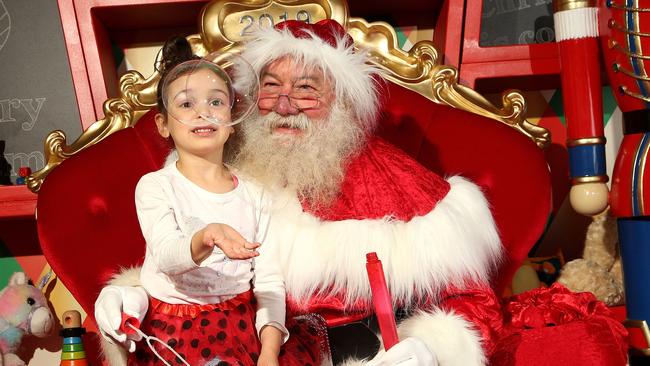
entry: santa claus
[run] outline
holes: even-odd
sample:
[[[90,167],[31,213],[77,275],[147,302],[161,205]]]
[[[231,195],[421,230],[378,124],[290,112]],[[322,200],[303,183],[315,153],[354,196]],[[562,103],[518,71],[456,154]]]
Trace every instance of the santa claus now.
[[[476,185],[461,177],[442,178],[424,168],[406,154],[374,135],[381,93],[378,70],[368,64],[366,55],[354,51],[351,38],[338,23],[330,20],[312,24],[289,21],[259,32],[247,45],[243,55],[260,75],[259,111],[239,131],[240,143],[232,150],[231,163],[244,175],[259,182],[274,196],[274,208],[265,246],[277,255],[282,267],[288,296],[288,317],[311,314],[325,319],[331,352],[321,362],[350,365],[483,365],[494,348],[494,336],[502,324],[498,301],[488,283],[489,275],[499,261],[502,246],[485,197]],[[133,282],[127,276],[104,288],[96,304],[96,319],[105,338],[133,349],[132,340],[119,329],[121,312],[141,317],[146,310],[147,299],[143,289],[124,285]],[[400,342],[387,352],[381,351],[376,337],[370,287],[364,264],[367,252],[377,252],[383,263],[390,292],[398,312]]]

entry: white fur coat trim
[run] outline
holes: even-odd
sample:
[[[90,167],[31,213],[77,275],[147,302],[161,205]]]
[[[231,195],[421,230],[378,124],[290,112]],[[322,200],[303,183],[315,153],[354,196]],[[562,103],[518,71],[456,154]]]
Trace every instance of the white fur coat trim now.
[[[351,303],[360,299],[369,301],[371,296],[365,264],[367,252],[376,252],[382,261],[388,285],[394,299],[406,305],[417,296],[437,296],[439,291],[450,285],[461,287],[470,281],[486,282],[499,260],[502,246],[487,202],[479,187],[463,178],[457,176],[449,179],[451,189],[447,196],[427,215],[412,218],[408,223],[388,217],[372,220],[347,220],[331,222],[322,221],[310,214],[303,212],[300,204],[294,196],[276,200],[266,245],[278,246],[277,251],[283,271],[288,294],[297,300],[306,299],[325,289],[344,292]]]
[[[486,358],[482,346],[480,333],[473,328],[471,324],[462,317],[451,312],[447,312],[438,309],[432,312],[420,312],[402,322],[398,328],[399,339],[414,337],[422,340],[437,359],[440,366],[480,366],[486,364]]]
[[[422,311],[400,323],[398,330],[399,339],[403,340],[410,337],[414,337],[424,342],[437,360],[439,366],[481,366],[486,364],[486,358],[482,347],[480,334],[464,318],[451,312],[450,313],[437,309],[430,313]],[[367,365],[368,360],[361,360],[349,359],[338,366],[360,366]]]

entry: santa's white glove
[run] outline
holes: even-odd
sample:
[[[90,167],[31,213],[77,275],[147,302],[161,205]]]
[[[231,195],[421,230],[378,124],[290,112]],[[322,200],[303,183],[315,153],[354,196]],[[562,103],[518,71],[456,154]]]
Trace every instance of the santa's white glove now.
[[[437,359],[425,344],[420,339],[409,337],[399,342],[388,350],[387,352],[382,349],[374,358],[367,363],[367,366],[437,366],[438,364]]]
[[[106,339],[112,343],[118,343],[125,347],[129,352],[135,352],[135,341],[139,341],[142,337],[135,332],[129,332],[126,334],[122,327],[123,316],[135,318],[138,320],[137,325],[141,323],[145,316],[148,309],[148,295],[142,287],[123,286],[111,285],[103,288],[100,293],[95,303],[95,318],[101,334]]]

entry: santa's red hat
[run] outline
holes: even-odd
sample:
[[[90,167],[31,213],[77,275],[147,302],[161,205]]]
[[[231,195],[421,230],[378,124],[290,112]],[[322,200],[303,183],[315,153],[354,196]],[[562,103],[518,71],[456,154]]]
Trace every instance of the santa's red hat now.
[[[277,59],[288,56],[308,66],[319,66],[334,82],[336,95],[338,100],[345,101],[357,119],[370,127],[375,122],[379,104],[376,80],[373,76],[378,74],[379,70],[368,63],[368,58],[365,52],[355,51],[352,38],[339,23],[333,20],[328,19],[311,24],[300,21],[287,21],[279,23],[273,28],[258,29],[247,44],[242,56],[252,65],[258,76],[268,64]]]

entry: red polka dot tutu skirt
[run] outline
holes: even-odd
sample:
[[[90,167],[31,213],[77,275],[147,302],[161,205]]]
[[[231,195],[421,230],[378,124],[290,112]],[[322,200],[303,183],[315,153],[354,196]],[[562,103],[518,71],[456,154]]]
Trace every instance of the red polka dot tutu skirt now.
[[[240,366],[255,366],[261,349],[255,326],[255,300],[251,290],[223,303],[206,305],[178,304],[168,304],[152,298],[148,312],[140,327],[141,331],[150,336],[156,337],[171,347],[192,366]],[[290,333],[289,339],[281,348],[279,360],[280,365],[297,366],[319,366],[329,354],[326,325],[322,317],[315,315],[307,315],[288,320],[286,325]],[[129,355],[128,365],[164,365],[150,349],[144,340],[137,344],[136,351]],[[185,364],[164,346],[153,342],[155,349],[165,361],[173,365]]]

